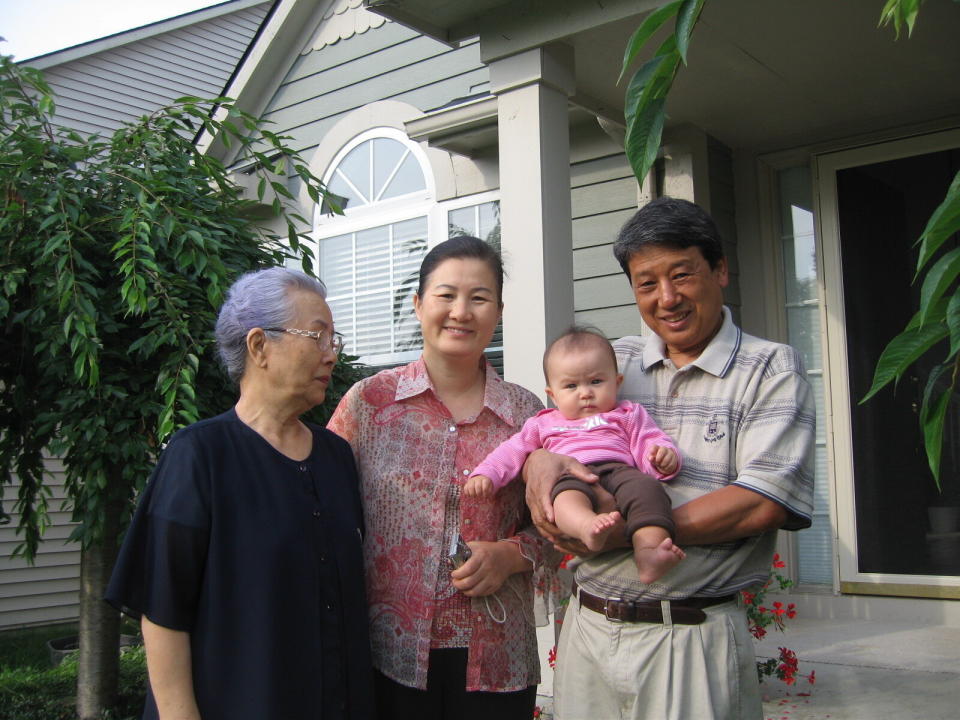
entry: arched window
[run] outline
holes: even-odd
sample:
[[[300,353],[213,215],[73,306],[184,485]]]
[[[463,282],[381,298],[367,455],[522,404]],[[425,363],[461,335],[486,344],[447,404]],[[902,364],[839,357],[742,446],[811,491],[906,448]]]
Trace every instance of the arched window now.
[[[412,304],[420,263],[428,248],[456,234],[473,234],[499,244],[499,209],[493,193],[437,203],[429,163],[421,147],[394,128],[374,128],[355,137],[336,154],[323,178],[329,191],[337,196],[343,215],[320,211],[317,216],[315,234],[318,244],[319,275],[328,288],[328,300],[339,332],[345,336],[346,351],[372,366],[387,366],[415,360],[423,346]]]

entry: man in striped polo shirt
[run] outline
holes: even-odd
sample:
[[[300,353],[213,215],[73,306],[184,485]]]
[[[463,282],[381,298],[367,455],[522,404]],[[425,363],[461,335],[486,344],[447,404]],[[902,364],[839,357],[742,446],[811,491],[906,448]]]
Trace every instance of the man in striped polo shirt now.
[[[798,530],[811,525],[815,410],[799,354],[791,347],[747,335],[736,326],[722,300],[729,273],[716,223],[699,207],[682,199],[661,198],[640,209],[621,231],[613,251],[630,281],[642,318],[655,335],[626,337],[614,343],[624,381],[620,397],[643,404],[656,423],[673,439],[683,455],[683,470],[665,486],[673,502],[677,541],[688,557],[653,584],[641,584],[628,547],[585,557],[575,564],[575,588],[561,633],[554,686],[557,720],[588,718],[757,720],[762,714],[753,647],[743,609],[736,605],[736,592],[767,579],[778,529]],[[528,499],[536,522],[545,535],[560,540],[549,502],[549,490],[560,475],[570,473],[591,480],[590,472],[574,460],[540,450],[532,455],[524,469]],[[623,547],[622,533],[612,534]]]

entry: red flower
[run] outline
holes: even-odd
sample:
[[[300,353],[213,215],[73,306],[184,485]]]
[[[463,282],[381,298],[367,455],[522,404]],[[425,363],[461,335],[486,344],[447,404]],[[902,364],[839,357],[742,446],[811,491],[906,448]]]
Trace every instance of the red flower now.
[[[773,559],[773,567],[779,569],[785,567],[785,562],[781,560],[779,554],[775,552]]]
[[[812,670],[808,676],[807,677],[808,682],[812,685],[815,684],[815,670]]]
[[[574,558],[574,554],[566,554],[562,559],[558,566],[560,568],[566,569],[568,565],[568,562]]]
[[[534,719],[539,718],[541,717],[542,713],[540,706],[535,706],[534,710],[533,711],[533,717]]]
[[[548,655],[548,663],[550,668],[554,669],[556,665],[557,649],[556,645],[549,650]]]
[[[744,604],[752,604],[755,597],[755,594],[745,590],[741,592]]]

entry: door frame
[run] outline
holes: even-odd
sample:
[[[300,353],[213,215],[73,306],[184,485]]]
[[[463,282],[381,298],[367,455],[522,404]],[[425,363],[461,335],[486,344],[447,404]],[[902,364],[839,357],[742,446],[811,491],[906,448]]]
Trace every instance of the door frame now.
[[[831,418],[828,443],[831,447],[837,522],[837,583],[841,592],[848,593],[948,598],[960,598],[960,576],[900,575],[885,573],[863,573],[859,571],[853,466],[852,429],[841,259],[836,175],[839,170],[920,155],[960,147],[960,128],[814,155],[813,160],[815,189],[814,200],[818,232],[817,249],[823,287],[821,313],[827,414]]]

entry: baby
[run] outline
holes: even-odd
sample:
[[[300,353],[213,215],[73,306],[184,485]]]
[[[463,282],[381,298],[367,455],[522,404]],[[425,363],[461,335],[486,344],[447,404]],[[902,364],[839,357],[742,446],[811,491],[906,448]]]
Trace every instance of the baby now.
[[[599,484],[614,495],[618,511],[597,514],[597,495],[590,484],[567,475],[558,481],[553,491],[556,524],[563,532],[578,539],[591,550],[601,550],[608,535],[622,514],[632,543],[640,580],[646,584],[655,581],[686,556],[673,542],[674,527],[670,501],[660,482],[671,479],[680,469],[680,457],[670,438],[654,424],[642,406],[627,401],[617,402],[616,395],[623,378],[618,373],[615,352],[605,337],[593,328],[573,326],[548,346],[543,360],[548,394],[558,408],[544,410],[527,420],[520,431],[487,456],[465,483],[463,494],[475,497],[487,496],[519,475],[528,454],[539,448],[575,457],[599,477]]]

